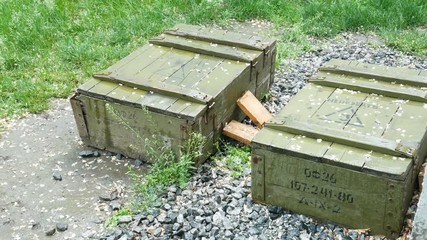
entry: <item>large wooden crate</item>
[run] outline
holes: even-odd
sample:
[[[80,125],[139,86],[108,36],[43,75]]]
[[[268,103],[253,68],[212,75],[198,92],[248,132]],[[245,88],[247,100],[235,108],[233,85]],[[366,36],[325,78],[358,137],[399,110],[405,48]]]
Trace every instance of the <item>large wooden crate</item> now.
[[[349,61],[333,60],[326,64],[296,96],[256,135],[253,141],[252,174],[252,196],[255,201],[280,206],[293,211],[356,228],[369,228],[375,233],[393,237],[399,234],[412,194],[420,164],[424,161],[426,155],[427,99],[427,71],[413,70],[372,65]]]
[[[259,98],[267,93],[274,74],[274,66],[276,50],[275,41],[254,36],[214,29],[188,25],[178,25],[153,39],[144,46],[105,70],[99,73],[78,88],[71,101],[80,136],[85,144],[94,147],[124,154],[134,158],[144,158],[144,139],[158,133],[163,138],[165,145],[170,145],[176,154],[191,132],[196,131],[206,136],[207,142],[203,150],[205,156],[214,151],[213,142],[220,135],[223,125],[233,117],[240,117],[235,101],[247,90],[254,91]],[[149,109],[147,114],[143,108]]]

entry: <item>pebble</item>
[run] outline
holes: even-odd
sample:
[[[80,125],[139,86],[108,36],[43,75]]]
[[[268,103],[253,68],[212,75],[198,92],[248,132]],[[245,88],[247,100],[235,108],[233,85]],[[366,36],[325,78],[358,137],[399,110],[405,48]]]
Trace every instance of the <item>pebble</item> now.
[[[54,173],[53,174],[53,179],[57,181],[62,181],[62,175],[60,173],[56,172]]]
[[[143,161],[142,161],[138,159],[137,158],[134,162],[134,166],[138,167],[143,165]]]
[[[118,220],[118,224],[127,223],[131,222],[132,220],[132,216],[128,215],[122,215],[124,216],[119,216],[117,220]]]
[[[118,210],[120,209],[121,205],[122,204],[118,201],[111,201],[109,205],[110,205],[110,206],[113,211]]]
[[[54,227],[48,227],[45,231],[45,235],[47,236],[51,236],[55,234],[56,230],[56,228]]]
[[[80,156],[83,158],[85,158],[94,157],[95,153],[95,151],[91,150],[84,150],[80,152],[79,155]]]
[[[57,223],[56,226],[57,231],[60,232],[66,231],[68,228],[68,224],[64,223]]]

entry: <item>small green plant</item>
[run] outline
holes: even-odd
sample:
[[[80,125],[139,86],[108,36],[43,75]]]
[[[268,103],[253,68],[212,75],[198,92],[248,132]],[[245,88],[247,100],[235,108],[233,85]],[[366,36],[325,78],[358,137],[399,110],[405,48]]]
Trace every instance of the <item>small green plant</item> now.
[[[104,226],[108,229],[113,228],[111,227],[117,226],[118,222],[118,218],[121,216],[131,215],[132,213],[130,209],[125,207],[120,209],[117,212],[113,213],[113,215],[104,222]]]
[[[250,148],[247,146],[241,146],[237,145],[237,146],[226,143],[223,148],[224,150],[220,153],[220,157],[217,159],[217,163],[221,166],[225,167],[231,171],[231,176],[238,177],[242,175],[245,170],[250,169]]]
[[[198,133],[192,133],[189,138],[182,147],[180,157],[176,159],[171,150],[161,153],[163,154],[161,158],[157,157],[148,174],[144,176],[135,173],[131,167],[129,170],[129,174],[132,180],[132,185],[134,196],[133,208],[140,210],[145,210],[155,205],[159,195],[165,191],[168,186],[175,185],[180,188],[184,188],[190,179],[192,170],[194,169],[194,161],[201,155],[200,148],[205,144],[205,137]]]
[[[136,211],[145,210],[155,205],[159,196],[165,191],[168,186],[175,185],[181,188],[185,187],[191,175],[196,159],[201,156],[201,149],[207,139],[199,133],[192,132],[181,148],[179,157],[176,156],[172,150],[170,145],[164,143],[164,139],[160,136],[160,132],[148,109],[143,107],[146,122],[152,130],[150,137],[144,137],[137,131],[117,112],[111,104],[106,105],[107,112],[123,126],[131,131],[144,146],[144,152],[148,161],[153,163],[148,173],[144,175],[137,174],[131,166],[128,173],[132,181],[133,199],[131,202],[131,208]],[[136,148],[134,145],[130,147]]]

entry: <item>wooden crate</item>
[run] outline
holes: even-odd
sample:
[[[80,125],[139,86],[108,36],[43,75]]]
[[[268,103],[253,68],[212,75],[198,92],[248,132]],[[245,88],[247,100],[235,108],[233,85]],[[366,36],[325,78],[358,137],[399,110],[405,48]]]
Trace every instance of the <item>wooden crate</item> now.
[[[333,60],[326,64],[296,96],[271,120],[265,126],[253,139],[252,176],[252,196],[255,201],[280,206],[293,211],[345,225],[352,228],[369,228],[375,233],[394,237],[399,234],[412,194],[420,166],[426,156],[427,98],[427,71],[421,71],[372,65],[349,61]]]
[[[144,143],[140,140],[160,133],[166,145],[170,145],[175,153],[179,154],[179,149],[192,131],[200,132],[208,138],[203,150],[205,157],[214,151],[213,143],[220,134],[225,123],[233,118],[238,119],[242,117],[236,107],[236,101],[246,90],[250,90],[260,97],[267,93],[274,74],[274,63],[276,51],[275,41],[254,36],[189,25],[178,25],[153,39],[144,46],[105,70],[96,74],[84,84],[78,87],[77,92],[71,99],[73,109],[80,136],[85,144],[98,148],[120,153],[133,158],[144,158]],[[130,126],[124,126],[123,121]],[[145,107],[149,113],[144,112]]]

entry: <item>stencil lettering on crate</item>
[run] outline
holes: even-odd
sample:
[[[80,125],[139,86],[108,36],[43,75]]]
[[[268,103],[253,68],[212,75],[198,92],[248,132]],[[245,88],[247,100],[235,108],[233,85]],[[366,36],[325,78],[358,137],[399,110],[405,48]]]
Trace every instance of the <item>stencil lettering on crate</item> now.
[[[360,127],[364,127],[364,124],[362,120],[358,115],[358,109],[361,107],[365,108],[378,109],[378,106],[374,104],[363,102],[359,102],[348,100],[329,98],[326,102],[338,105],[344,105],[344,107],[342,108],[332,110],[323,114],[316,114],[317,118],[321,120],[330,121],[334,121],[332,122],[347,124],[353,126]]]
[[[316,208],[335,213],[341,213],[340,203],[347,204],[354,204],[354,197],[350,192],[334,187],[337,183],[337,179],[334,173],[329,172],[325,170],[319,170],[308,168],[304,168],[302,176],[307,180],[290,180],[288,185],[290,189],[300,192],[309,194],[309,196],[316,197],[312,199],[309,197],[304,196],[299,198],[299,203]]]
[[[291,180],[290,183],[290,188],[294,190],[312,194],[312,195],[321,196],[330,199],[337,200],[341,202],[348,203],[354,203],[354,199],[351,193],[336,190],[331,188],[325,187],[315,184],[310,184],[305,182],[293,180]]]
[[[305,205],[315,208],[327,211],[338,214],[341,213],[341,208],[339,205],[335,204],[331,204],[325,201],[320,200],[316,199],[312,199],[304,197],[300,197],[299,199],[299,203]]]

